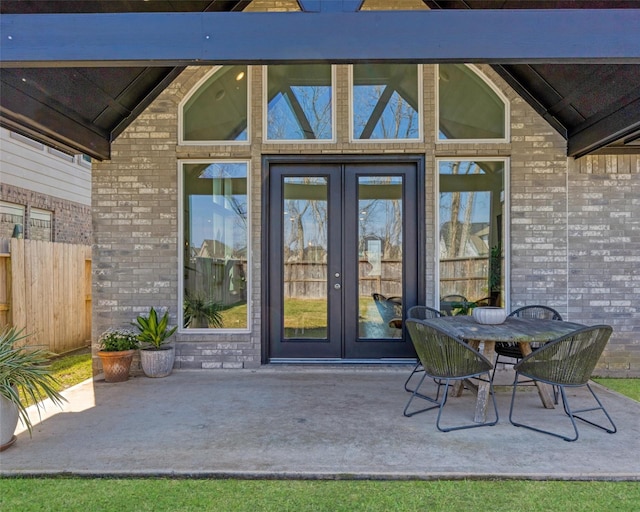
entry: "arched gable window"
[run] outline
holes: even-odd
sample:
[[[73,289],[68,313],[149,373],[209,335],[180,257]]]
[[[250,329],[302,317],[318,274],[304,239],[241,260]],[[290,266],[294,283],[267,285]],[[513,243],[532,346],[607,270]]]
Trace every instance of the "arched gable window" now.
[[[508,101],[495,87],[490,84],[482,74],[471,66],[460,64],[441,64],[438,68],[438,141],[461,140],[485,140],[493,142],[508,140]]]
[[[182,103],[181,108],[182,118],[180,138],[180,142],[188,143],[231,142],[248,142],[248,67],[244,65],[235,66],[221,66],[204,79]]]

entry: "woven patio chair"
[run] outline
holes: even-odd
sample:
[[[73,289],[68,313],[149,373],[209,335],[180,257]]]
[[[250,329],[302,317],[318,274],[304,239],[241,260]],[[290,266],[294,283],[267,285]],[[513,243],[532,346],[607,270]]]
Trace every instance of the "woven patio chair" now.
[[[382,318],[384,323],[390,327],[397,328],[401,328],[402,312],[402,299],[399,297],[387,297],[379,293],[373,293],[372,296],[379,313]]]
[[[512,394],[509,417],[510,422],[514,425],[558,437],[567,441],[576,441],[579,435],[575,419],[581,420],[609,433],[615,433],[617,429],[610,416],[589,384],[588,381],[612,333],[612,328],[606,324],[578,329],[574,332],[551,341],[522,359],[514,368],[516,372]],[[520,375],[558,387],[562,399],[564,411],[571,421],[574,431],[574,436],[570,437],[557,432],[542,429],[529,424],[516,422],[513,418],[518,379]],[[565,388],[570,387],[577,388],[585,385],[599,406],[572,410],[569,403]],[[603,412],[612,427],[605,426],[578,415],[578,413],[590,412],[599,410]]]
[[[473,305],[474,303],[476,307],[481,307],[494,306],[492,297],[484,297],[473,301]]]
[[[517,309],[511,312],[508,317],[552,320],[563,321],[562,317],[555,309],[542,305],[529,305]],[[495,345],[496,359],[493,374],[495,375],[496,368],[501,358],[510,358],[518,360],[522,359],[523,355],[518,343],[498,342]],[[531,345],[532,350],[538,349],[540,345]]]
[[[488,359],[461,339],[453,336],[448,333],[429,324],[427,320],[408,319],[405,323],[417,353],[424,369],[425,375],[443,382],[443,386],[438,385],[435,399],[419,393],[417,388],[412,394],[411,398],[405,407],[403,414],[408,417],[437,408],[439,409],[436,424],[438,430],[445,432],[464,429],[495,425],[498,421],[498,411],[493,386],[490,380],[492,365]],[[485,375],[490,384],[490,392],[492,399],[496,420],[445,427],[441,425],[442,412],[447,401],[449,387],[451,382],[471,378],[480,378]],[[427,401],[435,405],[409,412],[409,408],[414,398],[419,398]],[[440,387],[444,387],[441,398]]]
[[[407,319],[411,318],[421,320],[440,317],[443,316],[441,312],[433,308],[426,306],[417,305],[410,308],[407,313]],[[417,363],[408,377],[405,382],[404,387],[406,391],[411,393],[415,392],[416,388],[420,386],[425,377],[423,374],[415,389],[408,386],[415,374],[425,372],[418,357]],[[436,383],[440,384],[437,380]]]
[[[466,297],[462,295],[456,294],[453,294],[442,297],[440,300],[440,308],[442,313],[448,316],[453,316],[453,308],[457,306],[461,306],[465,307],[468,305],[468,301]]]

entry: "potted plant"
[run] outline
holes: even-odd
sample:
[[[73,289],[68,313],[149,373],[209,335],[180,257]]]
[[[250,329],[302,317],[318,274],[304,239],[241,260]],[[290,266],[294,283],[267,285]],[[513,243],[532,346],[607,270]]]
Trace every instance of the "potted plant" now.
[[[177,326],[170,328],[168,327],[169,317],[167,310],[159,320],[157,313],[153,307],[152,307],[148,315],[141,315],[136,318],[136,325],[139,330],[137,337],[140,342],[144,344],[140,351],[140,358],[142,369],[146,376],[151,377],[164,377],[170,374],[172,370],[175,358],[175,347],[168,345],[170,337],[176,332]]]
[[[201,328],[222,327],[222,317],[221,313],[222,307],[220,303],[201,295],[191,295],[185,292],[184,305],[184,327]]]
[[[47,366],[49,353],[44,350],[31,348],[26,346],[16,347],[16,342],[26,337],[14,328],[6,328],[0,331],[0,452],[13,444],[16,439],[14,434],[19,419],[32,435],[32,423],[29,417],[26,406],[21,402],[20,392],[34,402],[39,413],[43,407],[42,400],[48,398],[55,404],[60,406],[65,400],[55,388],[59,382],[51,375]]]
[[[100,336],[99,341],[100,348],[97,354],[100,358],[106,382],[114,383],[128,380],[130,369],[135,351],[138,348],[139,342],[136,335],[132,330],[124,329],[109,329]]]

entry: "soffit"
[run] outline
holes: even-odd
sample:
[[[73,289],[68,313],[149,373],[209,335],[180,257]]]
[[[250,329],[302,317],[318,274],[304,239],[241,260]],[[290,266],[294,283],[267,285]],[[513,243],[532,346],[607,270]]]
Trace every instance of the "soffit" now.
[[[162,67],[98,67],[2,68],[1,125],[69,152],[82,152],[99,159],[108,158],[111,143],[135,118],[184,68],[172,66]],[[541,115],[568,140],[568,155],[579,156],[607,147],[607,151],[638,151],[638,136],[640,132],[640,65],[599,63],[579,64],[534,63],[530,64],[492,64],[495,70]],[[240,11],[250,4],[250,0],[165,0],[109,0],[93,1],[3,0],[0,4],[0,14],[17,14],[133,12],[195,12]],[[639,8],[639,1],[593,0],[538,1],[534,0],[489,0],[423,1],[431,9],[462,9]],[[327,2],[303,2],[304,7],[323,9]],[[362,2],[344,2],[343,10],[357,9]]]

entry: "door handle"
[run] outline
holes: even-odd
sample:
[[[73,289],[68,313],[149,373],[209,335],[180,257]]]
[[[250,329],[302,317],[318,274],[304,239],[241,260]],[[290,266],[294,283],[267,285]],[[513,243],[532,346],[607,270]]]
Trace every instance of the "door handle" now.
[[[341,288],[341,284],[340,283],[336,283],[335,285],[334,283],[334,289],[338,290],[339,289]]]

